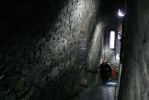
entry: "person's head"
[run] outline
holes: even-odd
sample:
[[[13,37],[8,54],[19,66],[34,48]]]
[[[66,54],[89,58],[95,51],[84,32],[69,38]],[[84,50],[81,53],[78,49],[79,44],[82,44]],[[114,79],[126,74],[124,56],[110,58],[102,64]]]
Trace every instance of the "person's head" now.
[[[105,59],[104,58],[103,63],[107,63],[107,59]]]

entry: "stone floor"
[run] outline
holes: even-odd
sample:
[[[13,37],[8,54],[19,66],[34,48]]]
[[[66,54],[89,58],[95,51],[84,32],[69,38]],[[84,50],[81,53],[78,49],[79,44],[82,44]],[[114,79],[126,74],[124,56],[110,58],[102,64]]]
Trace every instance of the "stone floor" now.
[[[115,82],[109,82],[108,84],[104,85],[96,83],[95,83],[91,86],[84,90],[80,95],[80,97],[76,97],[75,99],[72,100],[116,100],[114,98],[115,94],[115,90],[116,84]]]

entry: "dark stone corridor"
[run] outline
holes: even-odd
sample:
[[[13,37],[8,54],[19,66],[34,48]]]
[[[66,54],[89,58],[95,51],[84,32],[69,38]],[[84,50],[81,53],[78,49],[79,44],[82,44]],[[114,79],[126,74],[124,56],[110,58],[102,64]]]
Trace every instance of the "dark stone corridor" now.
[[[149,45],[149,0],[12,0],[6,0],[0,3],[0,78],[0,100],[149,100]],[[104,58],[105,59],[112,63],[117,72],[115,79],[117,84],[113,86],[105,85],[103,87],[100,83],[100,79],[98,71],[98,67]],[[110,42],[112,32],[115,35],[113,47],[109,47],[112,42]],[[121,10],[125,16],[116,14]]]

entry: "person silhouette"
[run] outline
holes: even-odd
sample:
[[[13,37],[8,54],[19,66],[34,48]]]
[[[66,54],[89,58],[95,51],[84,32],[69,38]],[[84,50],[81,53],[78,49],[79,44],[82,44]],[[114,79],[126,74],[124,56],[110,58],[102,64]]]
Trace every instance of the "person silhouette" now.
[[[112,73],[112,68],[111,67],[105,59],[100,65],[99,68],[100,75],[102,80],[102,83],[105,84],[107,83],[110,77],[111,71]]]

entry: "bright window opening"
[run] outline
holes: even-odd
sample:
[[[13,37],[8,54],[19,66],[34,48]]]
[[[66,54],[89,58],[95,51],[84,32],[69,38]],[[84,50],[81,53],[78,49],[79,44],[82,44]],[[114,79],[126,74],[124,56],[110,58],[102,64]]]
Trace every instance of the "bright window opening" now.
[[[110,49],[114,49],[115,43],[115,33],[116,32],[112,31],[110,33],[110,39],[109,43]]]

